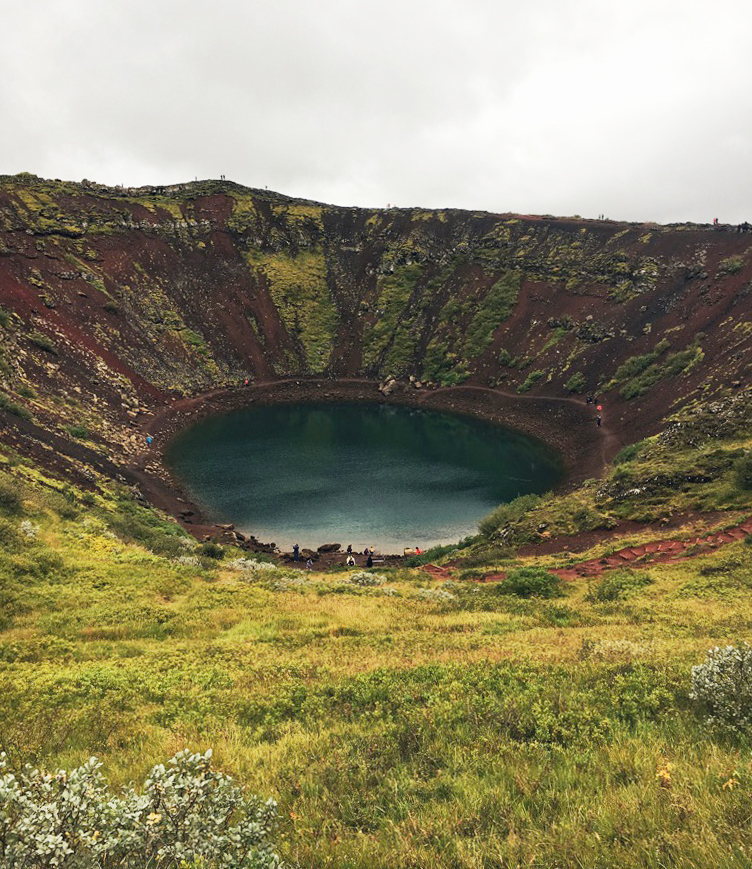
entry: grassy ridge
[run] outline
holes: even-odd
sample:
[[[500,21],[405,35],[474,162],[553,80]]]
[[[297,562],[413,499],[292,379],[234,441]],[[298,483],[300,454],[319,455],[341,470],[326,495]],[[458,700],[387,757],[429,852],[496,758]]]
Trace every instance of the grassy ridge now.
[[[343,571],[308,575],[234,557],[207,559],[195,543],[115,489],[93,495],[62,486],[24,465],[6,463],[0,477],[2,628],[0,632],[0,739],[14,766],[29,761],[71,766],[97,753],[114,783],[140,780],[150,767],[183,747],[214,748],[217,764],[260,794],[280,800],[280,848],[287,860],[309,866],[742,866],[752,844],[748,820],[752,773],[745,738],[712,731],[689,696],[689,672],[710,647],[748,636],[751,624],[752,547],[734,543],[717,555],[610,579],[610,586],[572,584],[555,600],[519,599],[499,586],[435,582],[416,570],[384,570],[367,586]]]

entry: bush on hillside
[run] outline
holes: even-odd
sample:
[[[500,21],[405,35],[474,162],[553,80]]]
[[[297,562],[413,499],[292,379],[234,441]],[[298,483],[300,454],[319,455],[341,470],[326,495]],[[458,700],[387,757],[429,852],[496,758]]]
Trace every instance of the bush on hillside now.
[[[73,438],[86,440],[90,438],[90,432],[84,425],[69,425],[65,427],[66,433]]]
[[[564,385],[565,389],[570,392],[582,393],[585,389],[586,383],[585,377],[582,373],[578,372],[573,374]]]
[[[129,494],[123,493],[118,496],[116,510],[102,515],[110,526],[123,540],[137,542],[159,555],[170,557],[177,557],[186,553],[186,548],[190,546],[190,538],[178,525],[160,518],[156,512],[135,502]]]
[[[10,480],[0,479],[0,510],[6,514],[15,515],[20,513],[22,509],[22,502],[17,485],[13,484]]]
[[[613,464],[618,465],[633,461],[642,450],[644,446],[644,442],[637,442],[626,446],[619,450],[613,459]]]
[[[731,275],[739,273],[744,268],[744,261],[739,257],[729,257],[720,261],[718,270],[719,274],[731,274]]]
[[[455,552],[471,544],[473,538],[466,538],[455,544],[437,545],[421,552],[422,553],[404,559],[404,567],[417,567],[437,560],[447,555]]]
[[[542,568],[530,567],[523,567],[510,570],[505,580],[500,584],[499,589],[500,593],[507,593],[526,598],[532,597],[547,598],[559,597],[563,594],[561,578]]]
[[[4,410],[14,415],[24,419],[31,419],[31,414],[27,409],[13,401],[4,394],[0,393],[0,410]]]
[[[200,555],[217,560],[221,560],[224,556],[224,550],[222,546],[212,541],[206,541],[197,548]]]
[[[737,486],[744,491],[752,490],[752,453],[749,453],[737,460],[734,466],[734,473]]]
[[[525,393],[531,389],[533,385],[545,376],[545,371],[539,370],[535,370],[529,374],[524,382],[517,387],[517,392],[521,394]]]
[[[210,768],[211,750],[204,755],[181,751],[167,764],[154,767],[146,780],[141,795],[130,787],[121,797],[111,794],[100,771],[101,764],[94,757],[78,769],[49,773],[28,767],[18,777],[7,771],[5,755],[0,755],[0,865],[23,867],[64,866],[70,869],[141,869],[147,865],[173,869],[194,865],[209,869],[272,869],[281,865],[270,840],[276,815],[276,803],[247,795],[226,776]]]
[[[705,705],[708,723],[729,727],[734,730],[748,729],[752,721],[752,647],[745,642],[738,646],[716,647],[708,651],[705,663],[692,667],[692,698]]]
[[[645,572],[635,572],[629,568],[607,572],[594,589],[589,592],[588,597],[591,601],[602,602],[610,602],[622,599],[643,587],[654,582],[651,576]]]
[[[383,584],[386,578],[383,574],[373,573],[369,573],[365,571],[360,571],[350,575],[349,580],[353,584],[366,587],[371,586],[378,586]]]
[[[37,331],[33,331],[28,337],[31,343],[40,349],[53,355],[58,355],[58,349],[54,342],[46,335]]]

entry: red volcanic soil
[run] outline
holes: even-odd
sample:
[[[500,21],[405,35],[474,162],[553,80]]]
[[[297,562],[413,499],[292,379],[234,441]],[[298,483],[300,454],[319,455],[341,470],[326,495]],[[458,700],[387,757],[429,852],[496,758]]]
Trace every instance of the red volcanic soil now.
[[[695,525],[698,520],[710,524],[722,518],[722,514],[695,514],[673,515],[670,520],[660,524],[665,533],[648,542],[620,548],[611,554],[583,561],[566,568],[550,568],[549,572],[569,581],[580,578],[598,577],[610,570],[626,567],[639,567],[654,563],[674,563],[687,558],[711,554],[727,544],[743,540],[752,533],[752,519],[748,518],[722,530],[675,537],[664,536],[668,528]],[[518,555],[574,554],[605,542],[613,543],[630,534],[658,531],[654,524],[647,525],[634,522],[621,522],[616,528],[582,533],[562,538],[551,538],[535,545],[522,546],[517,551]],[[458,564],[452,564],[442,567],[428,563],[422,569],[435,579],[451,579]],[[504,582],[507,571],[500,571],[472,580],[476,582]]]
[[[477,416],[528,433],[558,450],[571,482],[598,476],[620,447],[661,431],[667,416],[697,402],[709,402],[752,380],[752,234],[721,226],[636,224],[450,210],[340,208],[214,181],[132,190],[49,181],[26,175],[0,178],[0,438],[20,453],[83,485],[95,485],[98,475],[129,484],[198,533],[209,533],[159,458],[169,436],[195,419],[253,402],[384,401]],[[615,375],[640,358],[656,364],[655,378],[629,398]],[[593,408],[568,390],[575,374],[589,391],[599,391],[603,425],[597,429]],[[398,379],[387,398],[378,387],[392,374]],[[87,442],[69,433],[83,424],[91,432]],[[14,406],[31,413],[29,420],[7,411]],[[144,450],[147,432],[155,438],[152,450]]]

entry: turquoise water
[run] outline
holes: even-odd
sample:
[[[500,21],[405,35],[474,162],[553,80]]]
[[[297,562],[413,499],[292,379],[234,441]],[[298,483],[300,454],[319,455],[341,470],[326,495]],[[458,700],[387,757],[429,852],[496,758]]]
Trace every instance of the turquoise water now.
[[[191,496],[215,522],[233,522],[237,528],[288,550],[295,543],[312,548],[324,543],[352,544],[356,550],[372,544],[381,552],[401,552],[404,546],[423,548],[453,542],[476,531],[478,520],[500,503],[525,493],[546,491],[560,479],[561,469],[555,454],[537,442],[488,423],[442,413],[384,405],[308,404],[289,406],[251,407],[202,421],[179,435],[168,448],[166,459]]]

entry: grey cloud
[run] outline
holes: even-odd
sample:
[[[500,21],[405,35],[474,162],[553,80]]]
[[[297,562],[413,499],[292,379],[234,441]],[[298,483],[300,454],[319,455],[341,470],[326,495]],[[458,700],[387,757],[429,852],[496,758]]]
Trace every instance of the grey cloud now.
[[[711,6],[694,2],[636,0],[618,7],[593,0],[539,0],[533,3],[390,0],[376,4],[295,0],[199,3],[194,0],[69,0],[31,0],[5,11],[5,31],[13,35],[0,58],[0,111],[6,132],[0,143],[0,170],[131,184],[158,183],[223,174],[241,183],[340,204],[447,206],[595,216],[603,211],[616,218],[668,220],[752,219],[747,203],[750,175],[752,56],[748,50],[752,10],[740,0],[718,0]]]

